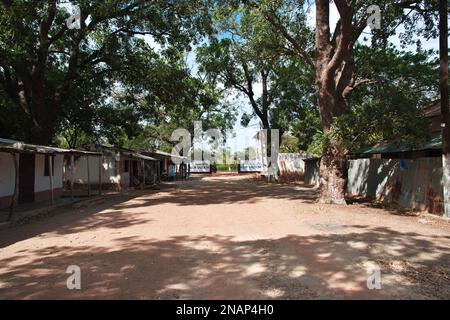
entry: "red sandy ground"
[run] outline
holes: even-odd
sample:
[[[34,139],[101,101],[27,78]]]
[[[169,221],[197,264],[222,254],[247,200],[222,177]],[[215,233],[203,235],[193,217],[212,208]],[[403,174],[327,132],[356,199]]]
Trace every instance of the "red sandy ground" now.
[[[215,176],[194,179],[163,187],[158,191],[139,191],[109,199],[94,206],[69,210],[0,232],[0,298],[27,299],[56,298],[80,299],[103,298],[160,299],[325,299],[433,298],[450,299],[450,225],[445,222],[435,222],[431,219],[425,224],[419,222],[424,218],[396,215],[385,210],[370,208],[362,205],[328,206],[315,204],[316,191],[302,186],[265,184],[252,182],[248,177],[232,176]],[[366,287],[368,263],[376,263],[382,269],[382,290],[370,290]],[[82,290],[67,290],[65,269],[70,265],[78,265],[81,269]]]

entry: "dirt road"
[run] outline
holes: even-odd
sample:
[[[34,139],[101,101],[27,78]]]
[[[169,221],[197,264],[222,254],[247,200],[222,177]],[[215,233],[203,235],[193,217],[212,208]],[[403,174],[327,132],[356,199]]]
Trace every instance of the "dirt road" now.
[[[224,177],[197,178],[164,187],[158,191],[138,191],[108,200],[94,207],[74,209],[21,226],[0,231],[0,299],[76,298],[187,299],[309,299],[450,298],[450,228],[448,224],[425,221],[421,218],[396,215],[384,210],[355,205],[344,207],[319,205],[315,203],[316,193],[313,189],[296,186],[268,185],[249,181],[244,177]],[[81,270],[81,290],[68,290],[66,286],[66,270],[69,265],[78,265]],[[376,265],[381,269],[381,290],[368,290],[367,278],[376,274]]]

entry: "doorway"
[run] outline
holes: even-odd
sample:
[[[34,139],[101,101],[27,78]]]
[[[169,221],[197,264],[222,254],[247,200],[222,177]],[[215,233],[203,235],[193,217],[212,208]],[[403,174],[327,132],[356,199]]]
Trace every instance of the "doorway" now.
[[[35,176],[35,154],[27,154],[21,153],[19,161],[19,191],[18,200],[19,204],[28,203],[34,202],[35,198],[34,196]]]

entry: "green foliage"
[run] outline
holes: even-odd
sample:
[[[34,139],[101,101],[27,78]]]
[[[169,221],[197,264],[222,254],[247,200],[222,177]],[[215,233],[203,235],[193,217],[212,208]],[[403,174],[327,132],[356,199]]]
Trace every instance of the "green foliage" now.
[[[299,142],[306,141],[311,152],[321,154],[321,146],[329,144],[343,144],[347,150],[354,150],[362,146],[388,139],[402,139],[408,144],[417,144],[426,139],[427,123],[419,117],[422,108],[431,100],[436,97],[437,70],[425,58],[428,53],[420,52],[416,55],[393,52],[389,45],[388,38],[398,32],[399,26],[403,24],[404,30],[399,34],[403,45],[411,44],[416,41],[414,36],[421,35],[428,39],[437,37],[437,9],[438,1],[413,2],[398,0],[360,0],[351,2],[351,8],[340,7],[339,12],[352,18],[351,25],[345,36],[338,27],[344,24],[337,23],[337,32],[332,25],[328,33],[329,39],[323,38],[321,42],[315,44],[322,46],[325,61],[328,53],[326,47],[332,44],[329,53],[334,54],[341,51],[336,44],[345,37],[352,46],[348,52],[342,51],[348,60],[336,70],[332,70],[336,86],[327,88],[331,96],[335,92],[342,93],[346,103],[341,102],[333,111],[335,101],[329,99],[328,104],[324,104],[320,111],[326,122],[324,126],[332,126],[330,133],[325,136],[318,131],[315,125],[317,116],[312,113],[307,126],[298,120],[292,131],[294,135],[300,137]],[[306,12],[313,1],[291,0],[272,1],[268,0],[250,0],[245,2],[250,8],[257,8],[289,42],[283,52],[287,55],[295,53],[307,61],[315,61],[314,49],[301,40],[308,39],[304,22],[307,16]],[[366,26],[366,9],[371,5],[378,5],[382,13],[381,29],[372,31],[372,48],[358,48],[351,41],[357,39]],[[339,120],[332,114],[345,113]],[[341,77],[344,69],[352,71]],[[356,66],[355,71],[351,69],[355,60]],[[288,121],[281,116],[282,123]],[[350,94],[357,85],[356,91]],[[305,127],[303,133],[300,127]],[[366,84],[360,86],[361,81]],[[353,82],[355,75],[357,81]],[[306,120],[308,115],[303,115]]]
[[[227,164],[216,164],[217,171],[222,172],[226,172],[230,171],[233,172],[237,172],[238,170],[238,165],[235,163],[229,165]]]
[[[16,105],[0,90],[0,137],[7,137],[12,139],[23,140],[24,138],[24,133],[25,121],[26,116],[22,109],[17,109]]]
[[[314,157],[321,157],[323,153],[324,148],[327,142],[327,141],[323,133],[323,132],[320,131],[313,135],[311,139],[311,143],[308,146],[308,147],[306,151],[308,155],[310,155]]]
[[[411,147],[422,144],[429,138],[428,121],[421,116],[425,107],[438,97],[438,61],[429,59],[430,52],[400,52],[391,47],[382,49],[360,46],[356,48],[355,56],[356,64],[362,77],[366,77],[372,81],[357,88],[352,98],[352,102],[348,113],[336,119],[333,130],[334,139],[342,141],[347,150],[352,151],[384,141],[399,141]]]
[[[13,137],[29,139],[34,137],[29,128],[42,130],[52,135],[58,131],[63,134],[67,133],[72,136],[70,144],[79,145],[77,137],[81,134],[92,136],[92,140],[112,140],[116,143],[122,143],[124,134],[128,140],[139,134],[143,127],[142,123],[155,116],[153,112],[170,111],[164,106],[159,106],[160,110],[136,110],[136,94],[145,95],[148,106],[154,107],[158,102],[169,104],[173,108],[184,103],[187,97],[195,88],[195,78],[187,76],[184,66],[176,66],[183,60],[185,53],[203,34],[211,32],[208,0],[183,0],[171,2],[157,0],[149,1],[94,0],[88,1],[72,1],[72,5],[79,5],[82,13],[81,29],[66,30],[66,20],[70,14],[70,5],[63,6],[54,1],[21,1],[0,1],[0,120],[2,124],[1,133]],[[195,98],[196,109],[214,104],[208,99],[215,99],[212,93],[202,89],[200,96]],[[155,52],[143,39],[144,34],[163,47],[159,53]],[[118,88],[123,89],[120,100],[113,105],[109,98]],[[12,113],[21,118],[16,121],[3,121],[11,118]],[[18,100],[19,94],[24,94],[26,99]],[[23,88],[17,85],[19,78],[23,83]],[[184,85],[194,89],[190,91],[185,90]],[[187,94],[180,98],[179,93]]]
[[[289,135],[290,136],[287,136],[285,135],[282,140],[280,147],[280,152],[283,153],[296,153],[300,152],[299,146],[299,142],[297,138]]]
[[[244,113],[241,119],[241,124],[246,127],[254,117],[258,117],[264,128],[277,128],[282,133],[291,131],[296,122],[306,113],[308,108],[314,108],[314,75],[311,69],[300,59],[294,56],[287,56],[285,50],[288,44],[284,37],[274,30],[261,12],[232,1],[225,1],[215,8],[213,21],[217,34],[211,37],[208,42],[198,48],[197,57],[201,73],[205,74],[209,81],[220,83],[229,93],[233,92],[241,95],[248,101],[252,108],[252,113]],[[298,21],[304,28],[297,28],[299,41],[307,46],[311,47],[313,40],[312,32],[306,26],[305,21]],[[255,92],[260,92],[259,97]]]
[[[324,144],[331,140],[349,152],[354,152],[364,147],[371,146],[384,141],[397,141],[410,147],[418,146],[429,139],[428,121],[421,116],[425,107],[438,98],[438,61],[428,58],[433,56],[432,52],[419,51],[415,53],[399,51],[390,46],[384,48],[363,46],[359,45],[355,50],[355,62],[359,72],[359,80],[370,79],[367,83],[361,85],[354,91],[349,109],[347,113],[335,119],[332,129],[328,136],[324,136],[320,128],[320,121],[316,108],[306,109],[292,127],[292,133],[300,143],[300,150],[306,150],[308,154],[315,156],[321,156]]]
[[[400,23],[405,27],[401,37],[405,45],[416,41],[412,35],[420,34],[427,38],[436,37],[437,1],[416,2],[369,0],[354,1],[354,23],[363,21],[365,8],[371,4],[379,4],[383,12],[382,29],[374,31],[371,47],[356,45],[352,52],[357,72],[357,81],[370,80],[355,89],[347,113],[336,119],[330,135],[326,137],[322,134],[316,99],[314,70],[285,37],[268,22],[268,16],[277,17],[278,21],[307,55],[314,59],[314,31],[308,26],[306,10],[313,2],[304,0],[214,1],[205,0],[155,1],[136,1],[106,0],[75,1],[89,17],[81,30],[64,30],[65,21],[70,14],[67,6],[57,6],[49,27],[47,41],[42,36],[44,22],[51,16],[53,1],[41,2],[22,0],[0,2],[0,135],[23,140],[30,137],[30,127],[37,123],[51,131],[57,144],[75,148],[91,142],[106,143],[144,150],[152,145],[170,151],[172,130],[182,127],[193,132],[193,121],[202,120],[204,128],[217,127],[224,131],[231,127],[236,116],[236,106],[224,102],[225,95],[235,92],[246,96],[253,107],[253,113],[244,115],[240,121],[246,126],[256,115],[268,126],[288,133],[292,138],[282,144],[283,150],[301,150],[319,156],[324,145],[330,140],[340,142],[350,151],[386,140],[400,139],[407,144],[419,144],[427,138],[427,123],[420,116],[424,106],[437,98],[438,78],[437,63],[427,58],[434,53],[422,51],[420,45],[417,53],[399,52],[390,46],[386,38],[396,32]],[[187,51],[207,34],[210,38],[196,49],[200,75],[192,75],[185,62]],[[162,48],[157,52],[143,40],[143,35],[150,35]],[[24,83],[25,103],[19,101],[20,81]],[[44,104],[35,103],[41,94]],[[60,107],[57,97],[63,97]],[[264,92],[259,98],[255,92]],[[43,72],[33,75],[32,70]],[[268,85],[263,87],[263,77]]]
[[[298,146],[299,150],[304,151],[308,151],[312,143],[313,144],[317,144],[315,141],[322,135],[322,131],[319,117],[318,112],[316,108],[304,109],[301,115],[299,115],[298,119],[293,122],[291,132],[298,140]]]

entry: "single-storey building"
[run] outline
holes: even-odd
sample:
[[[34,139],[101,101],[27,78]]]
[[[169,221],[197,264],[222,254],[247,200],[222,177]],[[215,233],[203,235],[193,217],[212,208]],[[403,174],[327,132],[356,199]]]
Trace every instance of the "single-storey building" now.
[[[6,139],[0,139],[0,209],[12,208],[17,204],[22,204],[49,200],[53,201],[62,195],[63,187],[63,164],[65,155],[78,156],[84,155],[99,156],[99,154],[80,150],[71,150],[37,145],[27,144],[19,141]]]
[[[441,112],[439,101],[426,107],[422,117],[429,122],[429,132],[432,138],[424,144],[413,147],[408,146],[399,141],[387,141],[364,149],[349,155],[347,192],[348,196],[359,196],[375,200],[400,209],[427,211],[431,213],[442,213],[443,209],[442,161]]]
[[[129,149],[98,145],[88,146],[88,149],[102,154],[101,161],[101,165],[99,166],[89,160],[90,156],[80,156],[74,158],[74,167],[73,178],[76,189],[82,189],[87,185],[88,175],[92,177],[90,182],[96,185],[101,185],[103,189],[118,190],[140,186],[157,184],[159,180],[158,174],[159,170],[159,162],[157,159],[141,154]],[[66,157],[65,166],[65,180],[70,181],[70,160]]]
[[[163,180],[167,180],[186,179],[190,174],[190,165],[188,157],[179,156],[156,149],[152,149],[141,153],[147,156],[157,159],[159,163],[159,178]],[[172,160],[177,159],[178,164]]]
[[[440,137],[435,137],[421,147],[411,148],[394,143],[386,143],[365,149],[350,155],[348,166],[347,196],[356,196],[378,201],[390,206],[405,210],[427,211],[431,213],[441,213],[443,197],[442,174],[442,146]]]

